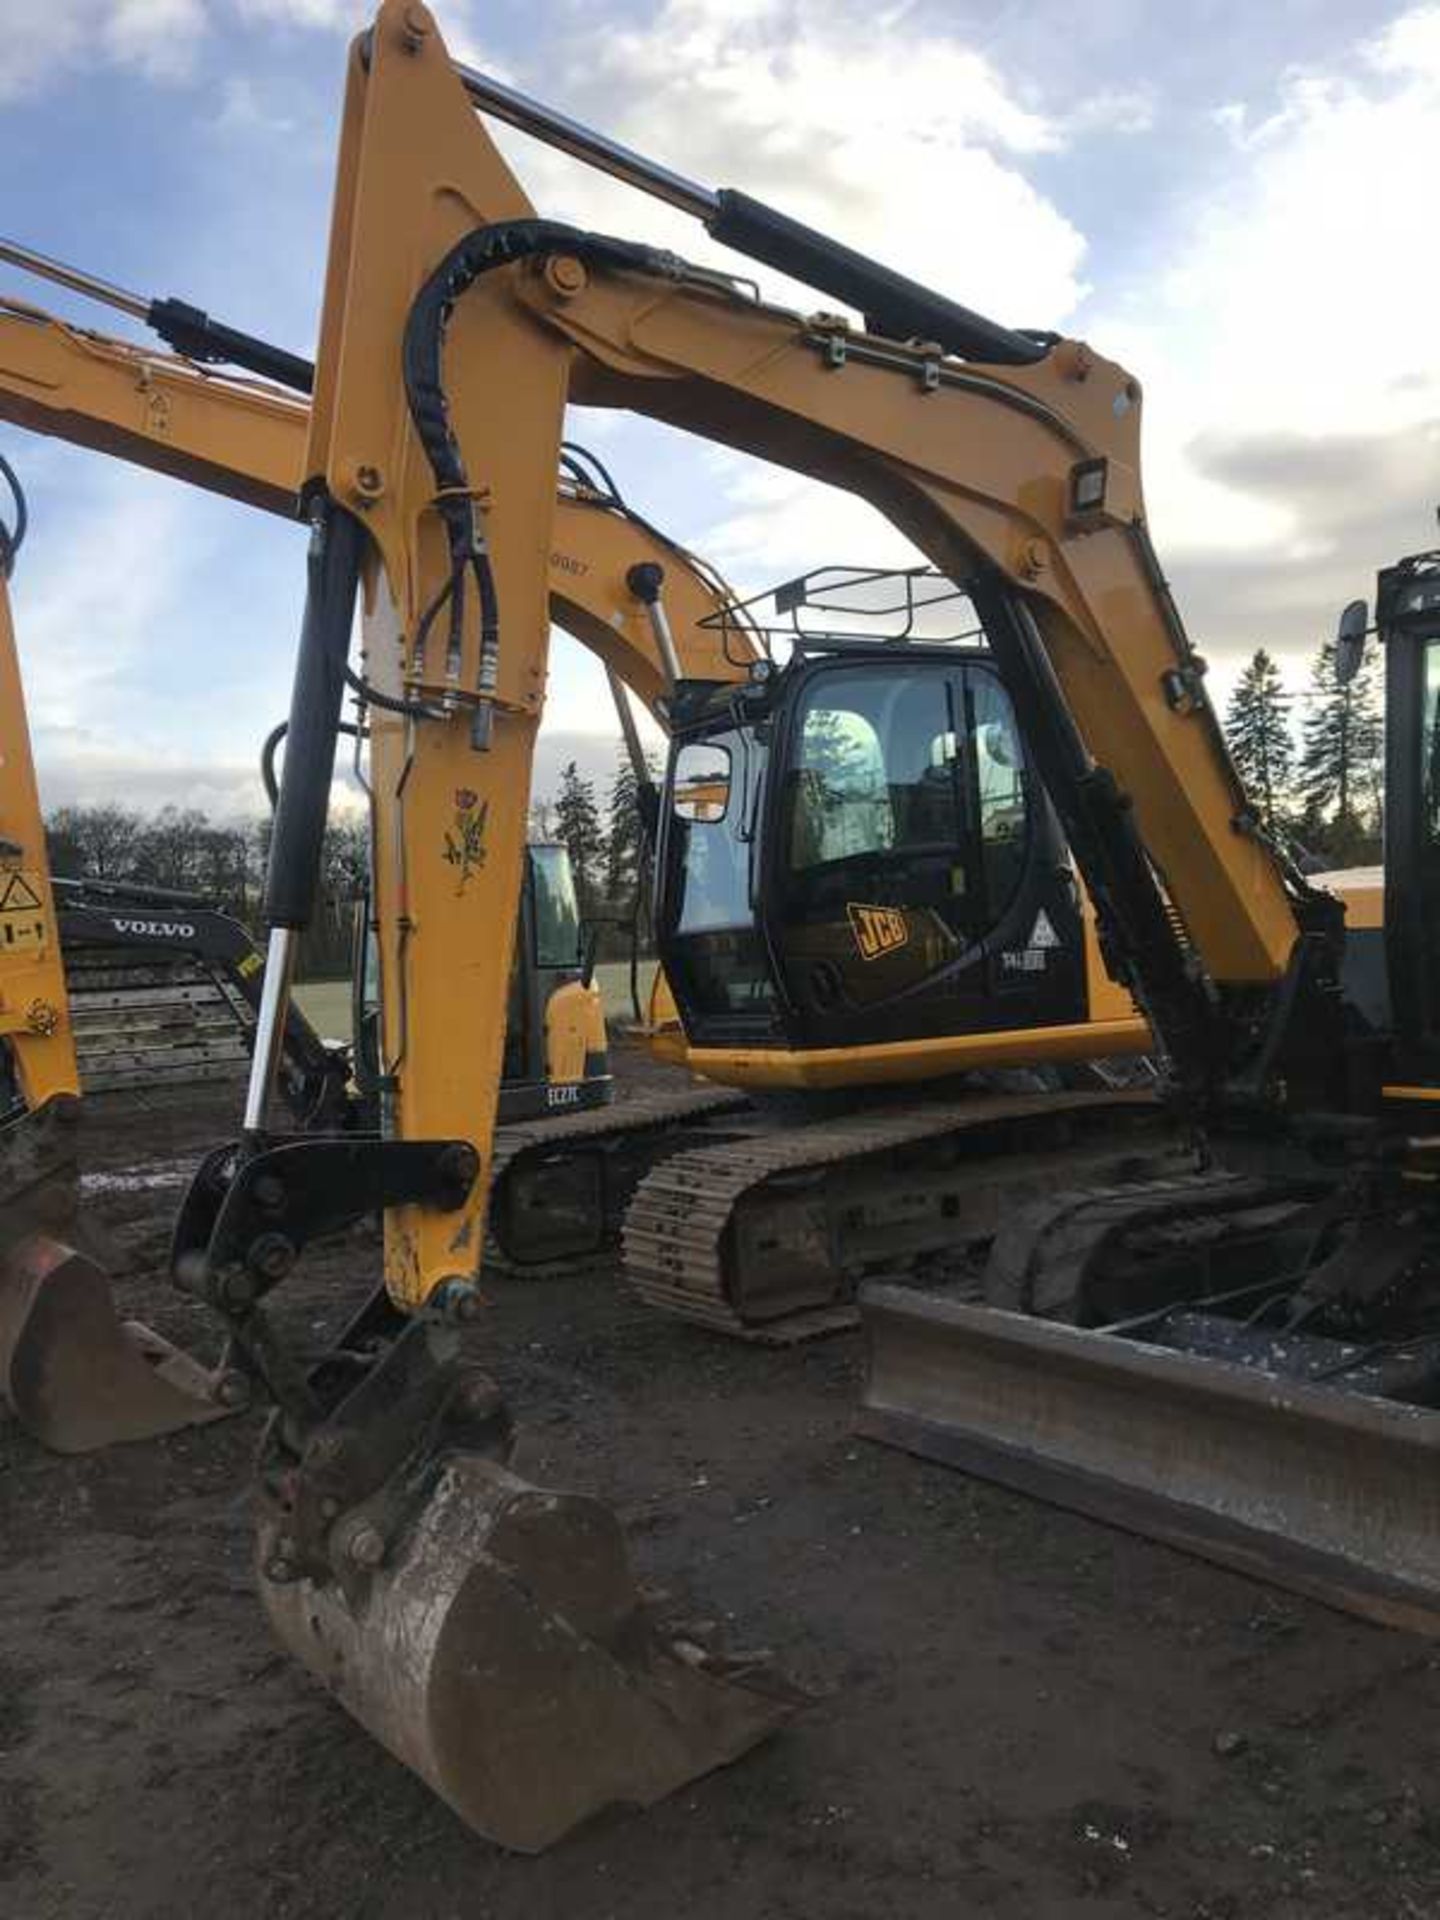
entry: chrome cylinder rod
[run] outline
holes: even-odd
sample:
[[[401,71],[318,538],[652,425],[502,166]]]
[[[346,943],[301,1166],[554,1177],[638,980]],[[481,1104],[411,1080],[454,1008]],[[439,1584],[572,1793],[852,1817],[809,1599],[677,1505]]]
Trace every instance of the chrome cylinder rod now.
[[[719,195],[523,93],[469,67],[456,63],[456,72],[472,101],[481,109],[573,157],[658,198],[706,223],[720,213]]]
[[[152,304],[148,299],[16,242],[0,238],[0,260],[129,314],[143,321],[148,321]]]
[[[641,562],[631,566],[626,575],[626,583],[630,592],[644,605],[666,683],[665,692],[671,694],[682,675],[682,669],[661,595],[664,573],[663,567],[653,562]]]
[[[290,1003],[292,976],[300,937],[298,929],[281,926],[270,930],[244,1113],[244,1130],[247,1135],[263,1132],[282,1053]]]
[[[673,692],[676,684],[682,677],[682,669],[663,601],[658,595],[647,606],[647,612],[658,652],[667,677],[668,685],[667,691]]]

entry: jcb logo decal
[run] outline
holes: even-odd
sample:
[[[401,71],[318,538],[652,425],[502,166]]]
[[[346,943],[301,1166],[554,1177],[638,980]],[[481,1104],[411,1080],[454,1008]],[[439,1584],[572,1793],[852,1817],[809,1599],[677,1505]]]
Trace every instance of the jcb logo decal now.
[[[909,939],[908,923],[903,912],[892,908],[851,903],[847,910],[860,955],[867,962],[904,947]]]

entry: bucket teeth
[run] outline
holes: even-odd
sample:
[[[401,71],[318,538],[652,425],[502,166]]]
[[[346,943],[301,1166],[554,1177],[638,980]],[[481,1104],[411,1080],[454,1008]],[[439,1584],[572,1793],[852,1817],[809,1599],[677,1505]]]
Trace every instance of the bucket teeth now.
[[[513,1851],[538,1852],[608,1807],[645,1807],[703,1774],[736,1759],[790,1716],[802,1696],[761,1669],[723,1670],[697,1648],[665,1637],[641,1605],[616,1517],[593,1498],[537,1488],[486,1456],[450,1455],[422,1508],[388,1544],[382,1565],[364,1582],[261,1579],[267,1612],[281,1640],[396,1757],[416,1771],[471,1827]],[[275,1563],[262,1533],[261,1565]]]
[[[148,1328],[119,1319],[106,1275],[83,1254],[45,1233],[31,1233],[0,1254],[0,1391],[20,1422],[44,1444],[61,1453],[87,1452],[120,1442],[148,1438],[219,1419],[236,1410],[236,1376],[213,1374]]]

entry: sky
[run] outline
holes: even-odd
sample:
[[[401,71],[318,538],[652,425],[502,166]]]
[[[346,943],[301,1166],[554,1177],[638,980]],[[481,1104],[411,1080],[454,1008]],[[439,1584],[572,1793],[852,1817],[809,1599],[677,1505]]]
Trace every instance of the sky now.
[[[1375,0],[1192,0],[1183,8],[1140,0],[881,0],[459,0],[436,10],[452,51],[708,185],[741,187],[1008,324],[1063,330],[1124,363],[1143,384],[1145,485],[1152,533],[1221,703],[1252,649],[1270,647],[1295,685],[1344,601],[1371,592],[1377,565],[1433,542],[1440,485],[1440,269],[1432,238],[1440,149],[1440,5],[1401,8]],[[1,233],[149,295],[176,295],[308,355],[314,347],[346,44],[372,10],[337,0],[0,0]],[[304,581],[300,531],[110,460],[0,425],[0,447],[22,474],[34,520],[13,588],[43,798],[48,805],[97,800],[200,806],[223,817],[259,807],[258,742],[286,707]],[[888,565],[910,554],[869,507],[781,471],[627,417],[585,412],[570,430],[601,453],[634,503],[752,592],[820,564]],[[538,208],[753,274],[690,221],[505,129],[496,132]],[[544,795],[570,756],[603,782],[617,761],[604,677],[575,643],[556,639],[535,786]],[[0,267],[0,289],[94,326],[143,338],[131,322]],[[825,303],[763,273],[764,289],[808,309]]]

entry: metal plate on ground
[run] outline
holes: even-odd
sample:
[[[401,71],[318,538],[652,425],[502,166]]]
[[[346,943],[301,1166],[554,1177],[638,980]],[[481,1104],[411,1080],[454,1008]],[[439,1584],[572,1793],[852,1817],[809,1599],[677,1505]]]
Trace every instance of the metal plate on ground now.
[[[871,1285],[860,1294],[869,1361],[858,1426],[860,1433],[1194,1553],[1364,1617],[1417,1632],[1440,1633],[1440,1411],[1259,1373],[1253,1368],[892,1286]]]

